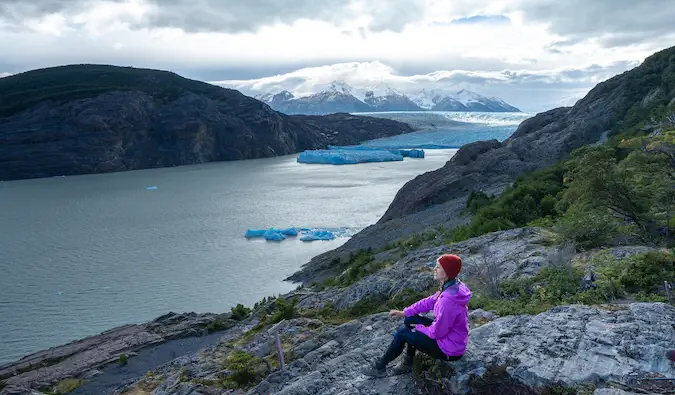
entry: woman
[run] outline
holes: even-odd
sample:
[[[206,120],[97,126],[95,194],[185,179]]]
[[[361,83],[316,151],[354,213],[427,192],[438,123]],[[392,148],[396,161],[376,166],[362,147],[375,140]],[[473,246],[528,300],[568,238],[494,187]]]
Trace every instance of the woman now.
[[[393,310],[389,313],[390,317],[405,317],[404,324],[396,333],[392,342],[383,357],[372,366],[365,367],[363,373],[372,377],[386,377],[386,365],[400,355],[407,343],[407,352],[398,365],[394,369],[395,374],[407,373],[411,370],[416,349],[434,358],[449,361],[460,360],[465,351],[468,341],[469,325],[467,304],[471,297],[471,290],[457,278],[462,266],[462,259],[456,255],[445,254],[437,258],[434,277],[441,285],[440,291],[407,307],[403,311]],[[433,310],[435,319],[431,319],[418,315]]]

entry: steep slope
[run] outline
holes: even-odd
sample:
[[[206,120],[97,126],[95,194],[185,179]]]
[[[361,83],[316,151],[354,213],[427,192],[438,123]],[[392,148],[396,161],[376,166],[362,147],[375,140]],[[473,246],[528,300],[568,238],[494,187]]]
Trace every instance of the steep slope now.
[[[520,174],[545,167],[565,158],[576,148],[604,140],[609,134],[636,127],[675,104],[675,46],[650,56],[638,67],[599,84],[571,108],[564,107],[541,113],[523,122],[512,136],[502,143],[495,140],[478,142],[466,145],[442,168],[419,176],[407,183],[398,193],[388,209],[378,223],[363,230],[338,249],[316,257],[291,279],[299,281],[320,277],[331,272],[330,260],[361,248],[379,248],[397,239],[432,226],[441,225],[453,227],[467,220],[461,213],[470,190],[481,190],[490,194],[498,194]]]
[[[365,140],[413,131],[408,125],[394,121],[338,114],[328,117],[310,119],[280,114],[261,102],[235,91],[183,78],[171,72],[100,65],[75,65],[36,70],[0,79],[0,181],[29,178],[107,172],[282,155],[334,145],[352,144]]]

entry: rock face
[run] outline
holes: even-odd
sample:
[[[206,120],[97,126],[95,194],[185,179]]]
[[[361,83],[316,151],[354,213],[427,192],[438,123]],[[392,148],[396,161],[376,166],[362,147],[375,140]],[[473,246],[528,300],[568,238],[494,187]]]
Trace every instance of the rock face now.
[[[10,386],[33,388],[40,388],[48,386],[68,377],[79,377],[108,363],[117,361],[122,353],[129,355],[141,349],[174,339],[204,335],[209,324],[217,320],[228,320],[229,314],[201,314],[191,313],[181,314],[169,313],[148,323],[137,325],[126,325],[77,341],[27,356],[18,361],[0,366],[0,380],[4,380]]]
[[[507,366],[507,372],[511,377],[528,386],[538,388],[561,384],[572,387],[587,383],[602,387],[613,381],[629,388],[633,380],[655,373],[668,377],[675,375],[675,367],[665,358],[665,351],[671,348],[675,333],[671,323],[675,321],[675,308],[663,304],[630,304],[626,309],[612,312],[590,307],[574,306],[558,307],[536,316],[514,316],[499,318],[471,331],[467,352],[462,360],[452,364],[456,372],[453,377],[444,378],[449,388],[464,390],[470,375],[483,372],[493,366]],[[274,373],[254,389],[249,394],[386,394],[399,395],[417,393],[409,374],[373,380],[363,376],[359,371],[366,363],[379,357],[392,339],[392,333],[401,322],[388,320],[385,314],[378,314],[334,328],[327,328],[323,336],[330,341],[290,365],[287,371]]]
[[[675,308],[664,303],[644,304],[636,303],[617,311],[611,311],[581,306],[566,306],[555,308],[537,316],[513,316],[500,318],[471,331],[471,342],[464,360],[456,365],[460,371],[495,365],[510,366],[509,371],[511,376],[532,387],[543,387],[558,383],[575,386],[585,383],[604,383],[612,380],[626,385],[632,379],[655,373],[671,377],[675,374],[675,368],[665,357],[666,351],[672,348],[675,337]]]
[[[432,226],[454,227],[466,221],[461,212],[471,190],[481,190],[490,194],[499,194],[519,176],[525,172],[543,168],[568,157],[574,149],[606,139],[609,132],[627,122],[635,120],[633,114],[649,111],[656,97],[663,104],[675,99],[675,91],[664,92],[658,85],[659,81],[671,78],[669,65],[670,59],[675,52],[675,47],[660,52],[647,59],[641,66],[599,84],[571,108],[558,108],[542,113],[522,122],[512,136],[502,143],[495,141],[482,141],[463,146],[447,164],[438,170],[426,173],[411,180],[400,190],[384,215],[376,224],[363,230],[337,249],[315,257],[299,272],[289,279],[296,281],[304,281],[311,277],[311,272],[326,265],[333,259],[367,246],[377,249],[397,239]]]
[[[472,276],[480,272],[488,264],[499,268],[499,278],[516,278],[535,275],[544,267],[557,264],[558,261],[569,261],[574,258],[573,254],[567,252],[565,246],[550,243],[551,234],[542,228],[520,228],[490,234],[445,246],[425,248],[412,251],[402,258],[394,257],[397,261],[392,265],[364,278],[345,288],[332,288],[317,292],[304,289],[290,292],[289,297],[298,296],[298,307],[302,309],[320,308],[327,303],[332,303],[337,310],[348,309],[364,299],[393,298],[405,292],[425,292],[437,286],[433,278],[433,267],[438,256],[444,253],[452,253],[461,254],[463,261],[462,276]],[[377,257],[381,260],[391,259],[386,252]],[[313,273],[313,278],[321,278],[321,273]]]
[[[471,330],[467,352],[462,360],[449,364],[455,372],[439,378],[448,393],[461,394],[473,389],[473,393],[486,394],[475,387],[476,379],[492,369],[504,369],[509,380],[531,389],[541,389],[555,386],[574,387],[593,385],[597,394],[647,393],[636,384],[646,377],[674,377],[675,366],[666,359],[665,352],[672,347],[675,336],[675,308],[661,303],[635,303],[614,311],[574,305],[554,308],[536,316],[512,316],[499,318]],[[393,334],[401,323],[400,319],[391,319],[383,312],[339,325],[323,325],[315,320],[295,319],[283,323],[278,332],[288,347],[288,360],[285,371],[275,370],[247,393],[251,395],[350,394],[406,395],[423,393],[411,374],[372,379],[362,375],[361,369],[381,356],[393,338]],[[214,388],[201,384],[206,380],[216,380],[224,373],[218,359],[225,348],[218,346],[194,356],[182,358],[153,372],[153,376],[161,375],[166,380],[150,394],[156,395],[201,394],[220,394]],[[269,333],[260,333],[243,348],[257,355],[269,354],[274,340]],[[131,385],[121,389],[118,394],[135,386]],[[222,394],[241,393],[237,391],[226,391]]]
[[[5,180],[130,170],[220,161],[258,158],[290,154],[309,149],[325,148],[329,145],[348,145],[371,139],[412,132],[411,126],[391,120],[338,114],[322,117],[287,116],[271,109],[268,105],[235,91],[183,78],[168,72],[107,66],[82,65],[37,70],[0,79],[0,180]],[[40,84],[39,94],[32,88],[33,84]]]

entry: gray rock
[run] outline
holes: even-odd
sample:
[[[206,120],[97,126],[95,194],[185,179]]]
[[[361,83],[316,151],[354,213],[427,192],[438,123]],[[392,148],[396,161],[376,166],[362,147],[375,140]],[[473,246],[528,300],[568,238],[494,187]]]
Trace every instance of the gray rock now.
[[[469,316],[471,320],[486,321],[491,321],[499,317],[495,314],[496,313],[490,311],[486,311],[482,309],[478,309],[470,312]]]
[[[43,388],[69,377],[90,377],[97,374],[96,369],[108,363],[119,361],[119,354],[135,355],[133,351],[152,346],[173,339],[206,334],[204,327],[209,323],[218,319],[224,319],[227,315],[187,313],[183,314],[169,313],[145,324],[135,325],[127,325],[112,329],[93,336],[29,355],[18,361],[0,366],[0,378],[9,384],[31,388]],[[42,365],[43,367],[19,373],[20,370]]]
[[[332,288],[317,292],[305,289],[299,291],[291,292],[291,296],[298,296],[298,308],[303,309],[321,308],[328,303],[333,303],[336,310],[348,309],[360,301],[369,298],[393,298],[403,292],[411,291],[425,293],[434,289],[437,285],[433,279],[433,266],[437,257],[444,253],[455,253],[461,256],[463,260],[462,277],[482,276],[486,270],[492,270],[499,279],[533,276],[546,266],[568,264],[574,257],[574,252],[566,245],[552,245],[551,241],[555,235],[543,228],[519,228],[487,234],[461,242],[438,247],[423,248],[411,251],[391,266],[366,277],[344,289]]]
[[[33,389],[20,386],[9,385],[0,391],[0,395],[46,395],[43,393]]]
[[[633,392],[629,392],[618,389],[610,388],[602,388],[594,391],[594,395],[640,395],[637,393]]]
[[[661,303],[636,303],[627,306],[624,310],[608,311],[597,308],[578,306],[557,307],[536,316],[512,316],[499,318],[471,331],[469,348],[463,360],[451,363],[457,374],[444,381],[458,393],[463,393],[471,376],[482,374],[492,366],[510,366],[507,370],[511,377],[531,387],[543,387],[558,383],[573,386],[611,381],[625,384],[632,377],[649,374],[675,375],[675,369],[665,357],[665,350],[671,348],[675,333],[670,323],[675,321],[675,308]],[[333,340],[303,358],[311,366],[312,374],[306,372],[278,374],[273,383],[269,381],[252,390],[250,394],[306,394],[310,393],[333,394],[369,394],[373,393],[401,395],[415,393],[416,389],[408,375],[392,376],[381,379],[370,379],[359,373],[362,367],[380,357],[391,340],[393,332],[401,321],[387,318],[386,314],[377,314],[360,319],[360,328],[340,343]],[[330,332],[336,331],[338,327],[329,327],[324,330]]]

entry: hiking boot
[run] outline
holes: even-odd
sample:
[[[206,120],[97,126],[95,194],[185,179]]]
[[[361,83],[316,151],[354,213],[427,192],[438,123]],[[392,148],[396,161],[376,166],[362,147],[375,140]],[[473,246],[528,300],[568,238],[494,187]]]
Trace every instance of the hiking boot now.
[[[401,359],[397,365],[393,368],[393,372],[395,375],[399,375],[409,373],[412,371],[413,363],[413,358],[412,356],[405,354]]]
[[[378,368],[375,364],[371,364],[364,367],[361,372],[365,375],[371,377],[375,378],[379,378],[386,377],[387,373],[386,368],[381,368],[383,369]]]

